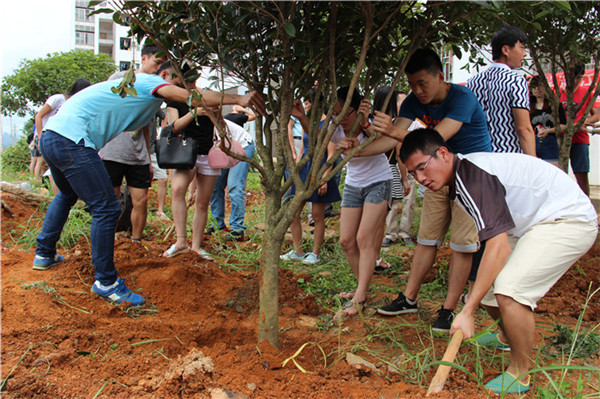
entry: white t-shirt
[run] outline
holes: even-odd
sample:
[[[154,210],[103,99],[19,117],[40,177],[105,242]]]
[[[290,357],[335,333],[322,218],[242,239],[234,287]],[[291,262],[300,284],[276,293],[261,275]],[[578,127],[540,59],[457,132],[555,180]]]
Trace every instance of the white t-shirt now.
[[[385,153],[376,155],[363,157],[353,157],[347,164],[347,172],[345,180],[345,184],[353,187],[364,188],[374,183],[394,179]],[[344,130],[339,125],[335,131],[331,140],[334,144],[338,144],[345,136]],[[357,137],[360,144],[368,138],[368,137],[361,133]]]
[[[46,114],[42,119],[42,131],[45,126],[48,120],[56,114],[60,108],[66,101],[64,94],[56,94],[48,98],[45,103],[47,105],[51,107],[51,111]]]
[[[225,119],[226,125],[227,123],[229,133],[232,138],[240,143],[243,148],[247,146],[253,142],[252,136],[242,127],[235,123]],[[218,132],[215,127],[215,135],[218,136]]]
[[[455,166],[456,173],[455,182],[455,199],[474,219],[480,233],[485,232],[483,239],[487,239],[499,232],[506,231],[508,235],[520,237],[533,225],[558,219],[573,219],[583,221],[596,221],[598,216],[589,198],[584,194],[575,181],[560,169],[535,157],[516,153],[473,153],[465,155],[457,154],[458,162]],[[515,227],[506,230],[506,207],[510,213]]]

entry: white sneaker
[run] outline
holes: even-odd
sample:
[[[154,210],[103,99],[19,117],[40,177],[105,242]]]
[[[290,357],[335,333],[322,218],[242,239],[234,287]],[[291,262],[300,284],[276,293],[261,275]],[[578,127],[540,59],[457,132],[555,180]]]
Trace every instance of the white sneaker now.
[[[288,252],[282,255],[280,255],[280,259],[289,261],[292,260],[303,260],[305,257],[305,255],[301,255],[297,254],[295,250],[293,249]]]
[[[312,252],[310,252],[305,255],[303,261],[302,259],[302,263],[309,264],[315,264],[320,262],[320,257]]]

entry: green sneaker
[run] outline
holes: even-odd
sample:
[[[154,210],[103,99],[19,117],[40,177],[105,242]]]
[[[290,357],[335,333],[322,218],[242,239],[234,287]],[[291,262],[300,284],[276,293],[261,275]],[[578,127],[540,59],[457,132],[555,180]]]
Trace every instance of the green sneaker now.
[[[485,386],[488,389],[499,395],[504,394],[516,393],[520,394],[524,393],[528,391],[530,387],[530,376],[528,376],[527,384],[522,383],[514,376],[508,372],[504,372],[504,373],[495,378],[487,383]]]
[[[506,351],[510,351],[510,347],[509,344],[502,342],[499,338],[499,333],[487,333],[476,339],[475,341],[478,345],[502,350]]]

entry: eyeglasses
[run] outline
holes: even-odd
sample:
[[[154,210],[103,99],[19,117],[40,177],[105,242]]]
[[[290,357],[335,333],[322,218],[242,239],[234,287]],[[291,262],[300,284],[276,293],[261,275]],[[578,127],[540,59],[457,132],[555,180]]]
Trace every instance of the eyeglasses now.
[[[436,153],[439,149],[438,147],[431,155],[427,161],[422,165],[424,166],[419,166],[413,171],[408,171],[407,173],[413,177],[416,178],[417,173],[419,172],[423,172],[428,166],[433,157],[437,156],[436,155]]]
[[[346,113],[345,117],[352,115],[352,113],[356,112],[356,110],[354,108],[350,107],[349,108]],[[336,117],[340,114],[334,110],[333,115],[333,117]]]

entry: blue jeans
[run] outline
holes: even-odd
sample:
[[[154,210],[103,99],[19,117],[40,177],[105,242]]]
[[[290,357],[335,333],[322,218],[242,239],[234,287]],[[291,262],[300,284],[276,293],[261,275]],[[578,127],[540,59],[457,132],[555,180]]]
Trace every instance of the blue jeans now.
[[[247,228],[244,226],[245,208],[245,188],[246,180],[250,165],[246,162],[241,162],[232,168],[228,169],[222,169],[221,174],[217,179],[210,201],[211,214],[216,219],[219,229],[223,229],[226,227],[224,218],[225,204],[224,196],[225,188],[227,186],[231,204],[230,226],[232,231],[243,231]],[[248,158],[253,158],[256,146],[252,143],[243,148]]]
[[[78,144],[52,131],[45,131],[40,141],[40,148],[43,158],[49,166],[54,180],[60,191],[55,197],[47,209],[41,233],[37,236],[37,245],[36,254],[43,257],[53,257],[56,253],[56,245],[68,217],[71,208],[76,202],[79,197],[86,203],[92,214],[91,229],[91,239],[92,261],[95,271],[95,279],[105,285],[113,284],[117,278],[117,273],[113,259],[115,229],[121,210],[109,177],[101,159],[93,148],[84,147],[83,140]]]

